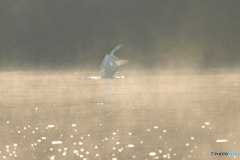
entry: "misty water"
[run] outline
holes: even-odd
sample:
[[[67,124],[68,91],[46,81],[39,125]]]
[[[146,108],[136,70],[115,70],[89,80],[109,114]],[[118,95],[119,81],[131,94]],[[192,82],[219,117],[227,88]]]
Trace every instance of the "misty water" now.
[[[214,159],[210,155],[210,151],[221,152],[240,152],[239,126],[240,120],[240,74],[229,72],[221,72],[217,70],[189,72],[170,72],[166,71],[118,73],[119,78],[113,79],[96,79],[87,77],[99,76],[99,73],[91,72],[64,71],[34,72],[0,72],[0,79],[0,136],[0,159],[14,159],[23,160],[27,159],[54,160],[82,159],[87,160],[95,159],[104,160],[123,160],[136,159],[140,160],[163,159],[185,160],[190,159]],[[222,159],[236,159],[240,156],[220,157]]]

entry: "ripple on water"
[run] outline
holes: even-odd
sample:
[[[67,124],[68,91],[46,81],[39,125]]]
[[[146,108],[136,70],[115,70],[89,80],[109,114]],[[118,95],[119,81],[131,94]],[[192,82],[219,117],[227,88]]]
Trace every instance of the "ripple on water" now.
[[[150,76],[143,78],[136,78],[115,77],[125,79],[118,81],[112,79],[100,81],[77,78],[82,74],[72,75],[66,75],[62,73],[57,75],[38,75],[22,74],[18,76],[5,75],[1,77],[1,97],[1,117],[2,121],[0,125],[1,133],[0,159],[33,159],[40,155],[46,159],[110,159],[114,160],[121,159],[156,159],[171,158],[175,155],[179,159],[187,159],[197,157],[207,159],[210,155],[205,156],[201,153],[208,153],[210,148],[218,148],[222,150],[233,150],[239,146],[237,133],[240,113],[237,104],[239,104],[239,77],[229,75],[223,76],[216,75],[200,76],[196,75],[190,76],[175,75],[169,76],[164,75]],[[211,143],[212,147],[206,149],[198,146],[205,146]],[[227,121],[228,125],[222,124]]]

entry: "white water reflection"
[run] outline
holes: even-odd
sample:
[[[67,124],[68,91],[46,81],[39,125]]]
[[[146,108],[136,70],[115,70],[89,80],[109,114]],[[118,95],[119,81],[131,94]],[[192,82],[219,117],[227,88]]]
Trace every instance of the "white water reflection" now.
[[[106,78],[109,79],[119,79],[126,78],[126,77],[122,75],[123,76],[116,76],[112,78]],[[85,78],[89,79],[101,79],[101,77],[93,76],[90,76]]]
[[[218,139],[220,140],[216,140],[216,142],[228,142],[228,140],[226,139]]]
[[[129,148],[133,148],[134,146],[134,144],[129,144],[128,146]]]
[[[52,144],[62,144],[62,141],[52,141]]]
[[[0,159],[94,159],[209,159],[210,151],[238,152],[239,145],[238,126],[240,120],[239,116],[240,78],[239,74],[219,74],[166,75],[158,75],[140,76],[98,80],[86,79],[87,75],[80,72],[76,74],[62,72],[57,74],[24,72],[25,74],[13,72],[0,74],[1,85],[0,90],[1,117],[0,128]]]
[[[149,155],[151,156],[155,156],[157,154],[154,152],[150,152]]]

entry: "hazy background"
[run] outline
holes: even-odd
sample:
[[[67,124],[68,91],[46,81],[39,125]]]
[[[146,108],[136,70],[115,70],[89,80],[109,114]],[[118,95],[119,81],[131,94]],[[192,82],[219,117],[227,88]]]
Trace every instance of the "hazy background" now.
[[[199,1],[185,0],[118,0],[60,0],[56,1],[42,0],[9,0],[0,2],[0,70],[62,69],[98,69],[105,54],[109,53],[117,44],[124,44],[124,47],[115,54],[122,59],[129,59],[131,63],[127,66],[131,68],[226,68],[239,67],[240,61],[240,8],[240,2],[236,0],[227,1],[225,0],[203,0]]]

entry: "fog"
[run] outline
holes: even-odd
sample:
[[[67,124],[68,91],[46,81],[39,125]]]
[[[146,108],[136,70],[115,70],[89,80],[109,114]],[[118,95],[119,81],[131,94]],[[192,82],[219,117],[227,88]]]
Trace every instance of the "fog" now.
[[[50,71],[50,73],[33,71],[23,72],[16,72],[0,72],[0,115],[1,119],[0,124],[0,159],[15,160],[26,160],[30,159],[41,160],[67,160],[72,159],[93,160],[120,160],[131,159],[142,160],[163,159],[184,160],[189,159],[200,160],[221,159],[225,160],[234,159],[239,159],[237,155],[240,147],[239,129],[240,117],[239,100],[240,90],[240,74],[192,74],[168,75],[158,74],[152,75],[148,73],[143,77],[136,76],[114,79],[85,79],[90,73],[73,74],[69,72],[62,72]],[[236,156],[211,157],[210,152],[235,153]]]
[[[240,146],[239,139],[240,107],[240,53],[240,9],[240,2],[236,0],[135,0],[59,0],[55,1],[43,0],[6,0],[0,2],[0,118],[0,159],[18,160],[33,159],[42,160],[67,159],[94,159],[98,160],[107,159],[111,160],[130,159],[209,159],[214,156],[221,156],[220,153],[226,153],[233,158],[237,159]],[[119,44],[123,45],[115,54],[119,59],[129,60],[129,64],[125,65],[115,74],[116,78],[104,79],[100,78],[99,68],[105,55],[110,53]],[[220,159],[230,159],[226,155]]]
[[[229,1],[223,0],[203,0],[199,1],[185,0],[178,1],[170,0],[147,1],[143,0],[103,0],[99,1],[91,0],[60,0],[56,1],[38,0],[33,1],[27,0],[22,0],[18,1],[0,1],[0,34],[0,66],[1,70],[5,70],[64,69],[98,69],[105,54],[110,53],[113,48],[120,43],[125,46],[115,54],[120,58],[130,60],[129,68],[208,68],[227,68],[239,67],[240,59],[240,48],[239,44],[240,38],[240,23],[239,14],[240,2],[236,0]]]

